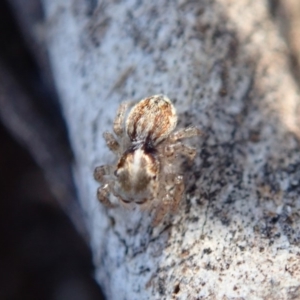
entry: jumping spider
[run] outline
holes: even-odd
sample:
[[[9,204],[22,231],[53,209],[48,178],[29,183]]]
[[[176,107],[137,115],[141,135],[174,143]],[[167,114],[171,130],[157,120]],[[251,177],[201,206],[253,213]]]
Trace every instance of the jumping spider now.
[[[97,194],[98,200],[110,208],[116,206],[109,201],[110,192],[124,204],[135,203],[143,208],[150,209],[155,208],[155,215],[153,221],[154,226],[160,222],[168,211],[175,212],[182,197],[184,189],[183,176],[178,174],[180,163],[177,156],[184,155],[192,162],[196,154],[196,150],[183,144],[180,140],[200,135],[201,131],[195,127],[182,128],[172,133],[177,124],[177,117],[175,109],[170,100],[165,95],[155,95],[139,101],[131,110],[127,118],[125,127],[125,114],[130,105],[127,101],[120,105],[114,122],[113,129],[116,137],[111,133],[105,131],[104,136],[108,147],[118,158],[116,165],[105,165],[97,167],[94,172],[94,178],[103,185],[98,188]]]

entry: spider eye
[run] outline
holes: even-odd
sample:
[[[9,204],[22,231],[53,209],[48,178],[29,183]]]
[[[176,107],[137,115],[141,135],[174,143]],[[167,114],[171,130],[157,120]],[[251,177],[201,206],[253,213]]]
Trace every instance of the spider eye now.
[[[119,175],[117,174],[117,170],[116,171],[115,169],[114,174],[117,178]]]
[[[157,176],[155,175],[151,178],[154,180],[156,180]]]

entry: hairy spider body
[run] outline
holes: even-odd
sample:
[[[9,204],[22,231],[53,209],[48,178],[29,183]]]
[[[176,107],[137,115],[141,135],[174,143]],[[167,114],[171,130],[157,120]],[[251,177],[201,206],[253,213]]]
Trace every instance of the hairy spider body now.
[[[114,206],[109,199],[110,192],[117,197],[122,204],[134,203],[145,208],[155,208],[156,212],[153,221],[153,225],[157,225],[168,211],[176,211],[184,190],[183,176],[179,175],[178,155],[184,155],[192,161],[196,155],[196,150],[181,143],[181,139],[193,137],[201,134],[200,130],[194,127],[184,128],[172,133],[177,124],[177,117],[175,109],[170,100],[165,95],[154,95],[140,101],[133,107],[128,115],[125,128],[124,129],[125,114],[130,104],[129,102],[124,102],[119,107],[113,128],[117,138],[112,134],[105,131],[104,136],[108,147],[119,157],[115,166],[108,165],[97,167],[94,172],[94,178],[102,184],[97,193],[99,201],[110,207]]]
[[[117,168],[115,174],[118,179],[115,183],[115,192],[118,197],[120,197],[123,202],[127,203],[134,202],[138,204],[143,204],[148,201],[152,201],[155,196],[156,198],[158,187],[158,181],[157,174],[159,173],[160,165],[159,160],[150,153],[145,152],[145,150],[140,146],[137,148],[131,149],[121,157],[117,165]]]
[[[137,104],[131,111],[128,116],[126,124],[127,133],[132,143],[139,143],[143,144],[148,143],[150,147],[154,147],[167,137],[171,131],[173,131],[177,124],[177,117],[175,109],[170,100],[166,97],[162,95],[157,95],[144,99]]]

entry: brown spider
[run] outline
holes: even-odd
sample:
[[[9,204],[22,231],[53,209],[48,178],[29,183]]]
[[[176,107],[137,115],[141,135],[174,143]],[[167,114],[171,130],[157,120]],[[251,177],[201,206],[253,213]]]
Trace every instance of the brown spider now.
[[[177,124],[177,117],[175,109],[170,100],[165,95],[155,95],[139,101],[131,110],[124,126],[125,114],[130,104],[129,102],[125,102],[120,105],[114,122],[113,129],[116,137],[111,133],[105,132],[104,137],[109,148],[118,158],[116,165],[105,165],[97,167],[94,172],[94,178],[103,185],[98,188],[97,194],[98,200],[110,208],[115,206],[109,199],[110,192],[122,203],[134,203],[146,209],[156,208],[153,225],[158,225],[168,211],[175,212],[182,197],[184,189],[183,176],[178,174],[180,163],[178,156],[184,155],[192,162],[196,154],[196,150],[183,144],[180,140],[191,137],[201,135],[201,131],[195,127],[182,128],[172,133]]]

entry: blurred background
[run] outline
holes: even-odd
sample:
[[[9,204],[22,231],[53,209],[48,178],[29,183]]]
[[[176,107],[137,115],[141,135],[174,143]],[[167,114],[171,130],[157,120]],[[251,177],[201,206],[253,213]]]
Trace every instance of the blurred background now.
[[[66,129],[55,90],[45,44],[42,7],[38,0],[2,1],[0,3],[0,184],[0,299],[53,299],[58,300],[103,299],[100,289],[93,278],[93,268],[91,254],[87,244],[88,238],[85,232],[73,182],[71,170],[73,160]]]
[[[91,254],[88,246],[88,236],[85,231],[82,214],[77,198],[71,170],[73,163],[72,153],[52,74],[47,51],[47,32],[40,0],[1,0],[0,5],[0,184],[0,299],[53,299],[58,300],[103,299],[100,289],[93,278],[93,268]],[[300,38],[300,0],[268,0],[270,14],[288,46],[291,71],[299,84]]]

